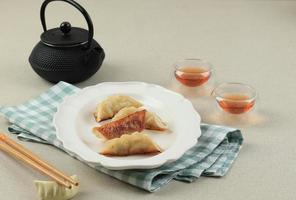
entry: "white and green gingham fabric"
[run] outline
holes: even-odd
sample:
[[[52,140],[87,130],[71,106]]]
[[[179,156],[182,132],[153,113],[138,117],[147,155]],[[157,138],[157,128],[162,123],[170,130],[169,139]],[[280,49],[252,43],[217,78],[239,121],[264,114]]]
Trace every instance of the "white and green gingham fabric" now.
[[[238,154],[243,141],[241,133],[239,130],[233,128],[204,124],[201,125],[202,134],[198,143],[184,154],[181,158],[174,162],[167,164],[155,169],[143,170],[127,170],[117,171],[109,170],[101,166],[97,166],[85,162],[77,155],[64,149],[62,142],[57,139],[55,129],[52,122],[55,113],[57,109],[58,104],[62,102],[65,97],[75,93],[79,88],[64,82],[60,82],[39,96],[24,103],[18,106],[5,106],[0,107],[0,113],[13,124],[7,129],[13,133],[17,133],[19,139],[50,144],[55,146],[63,150],[67,153],[99,171],[107,174],[120,180],[153,193],[157,190],[168,183],[172,180],[187,182],[191,182],[202,176],[212,176],[219,177],[225,175]]]

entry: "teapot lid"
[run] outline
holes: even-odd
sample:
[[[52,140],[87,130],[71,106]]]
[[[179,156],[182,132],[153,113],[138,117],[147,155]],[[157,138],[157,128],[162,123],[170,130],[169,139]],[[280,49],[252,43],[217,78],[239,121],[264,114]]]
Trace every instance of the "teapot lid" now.
[[[71,24],[68,22],[62,22],[59,28],[54,28],[46,31],[41,34],[41,41],[45,44],[52,47],[72,47],[86,44],[88,41],[89,36],[89,32],[86,30],[82,28],[75,27],[71,27]]]

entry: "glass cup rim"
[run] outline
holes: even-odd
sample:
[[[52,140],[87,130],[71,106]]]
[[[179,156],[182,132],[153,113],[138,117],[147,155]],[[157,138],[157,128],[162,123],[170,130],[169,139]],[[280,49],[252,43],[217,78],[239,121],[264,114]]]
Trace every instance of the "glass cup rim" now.
[[[218,85],[218,86],[214,88],[211,94],[216,97],[217,97],[228,100],[233,101],[245,102],[254,101],[257,97],[257,92],[254,87],[248,84],[237,82],[225,82]],[[226,97],[224,97],[220,94],[219,93],[218,91],[217,93],[217,89],[228,85],[233,85],[245,87],[249,89],[250,89],[252,94],[250,98],[243,100],[238,100],[230,99]]]
[[[207,69],[206,71],[202,72],[185,72],[183,73],[192,74],[201,74],[206,73],[214,71],[213,70],[212,64],[208,61],[204,59],[194,58],[187,58],[185,59],[181,59],[176,61],[173,65],[173,66],[176,71],[180,71],[180,67],[184,67],[185,66],[181,66],[177,64],[180,63],[187,61],[196,61],[200,62],[205,63],[208,65],[204,67],[208,68]],[[196,66],[191,66],[194,67]]]

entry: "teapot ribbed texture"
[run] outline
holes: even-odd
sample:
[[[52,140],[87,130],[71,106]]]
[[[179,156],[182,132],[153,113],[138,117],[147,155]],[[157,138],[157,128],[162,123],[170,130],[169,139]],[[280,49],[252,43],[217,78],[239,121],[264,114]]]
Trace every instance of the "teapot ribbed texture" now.
[[[51,82],[65,81],[73,83],[81,81],[87,79],[97,71],[102,63],[105,55],[103,50],[98,43],[93,40],[93,42],[90,48],[86,49],[82,46],[73,47],[67,48],[63,48],[51,47],[44,44],[40,42],[35,46],[29,59],[33,69],[42,77]]]

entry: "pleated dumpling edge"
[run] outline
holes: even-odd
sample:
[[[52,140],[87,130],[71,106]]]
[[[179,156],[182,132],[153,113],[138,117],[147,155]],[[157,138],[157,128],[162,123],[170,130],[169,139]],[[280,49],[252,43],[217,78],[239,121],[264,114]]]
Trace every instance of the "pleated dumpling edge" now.
[[[70,199],[76,195],[79,191],[79,186],[74,186],[73,184],[71,189],[69,189],[53,181],[45,181],[35,180],[34,183],[37,190],[37,193],[40,200],[66,200]],[[74,175],[70,177],[77,181],[77,175]]]

